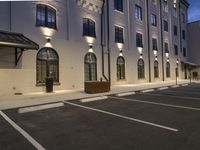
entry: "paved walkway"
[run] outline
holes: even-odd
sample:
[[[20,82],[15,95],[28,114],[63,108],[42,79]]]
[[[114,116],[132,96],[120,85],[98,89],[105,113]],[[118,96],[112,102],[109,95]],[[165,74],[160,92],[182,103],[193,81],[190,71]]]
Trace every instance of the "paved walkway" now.
[[[1,96],[0,99],[0,110],[15,108],[29,106],[42,104],[56,102],[66,100],[70,100],[84,98],[100,96],[108,95],[126,92],[132,91],[136,91],[154,88],[160,87],[169,86],[175,85],[175,81],[166,81],[164,82],[148,83],[138,84],[118,85],[112,86],[111,91],[109,92],[97,94],[86,94],[83,89],[75,90],[71,91],[73,90],[56,91],[53,93],[42,93],[44,92],[36,93],[28,93],[21,95],[15,95]],[[180,80],[179,79],[178,84],[182,84],[189,83],[189,80]]]

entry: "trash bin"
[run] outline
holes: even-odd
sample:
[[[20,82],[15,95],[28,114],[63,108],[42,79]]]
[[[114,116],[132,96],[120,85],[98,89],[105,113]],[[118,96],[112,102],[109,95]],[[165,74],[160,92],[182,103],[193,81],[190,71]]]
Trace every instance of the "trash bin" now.
[[[47,77],[46,80],[46,92],[48,93],[53,92],[53,78]]]

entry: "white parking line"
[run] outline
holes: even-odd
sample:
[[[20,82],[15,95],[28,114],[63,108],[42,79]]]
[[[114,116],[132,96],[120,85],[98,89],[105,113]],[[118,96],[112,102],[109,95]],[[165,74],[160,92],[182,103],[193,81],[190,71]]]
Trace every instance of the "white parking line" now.
[[[182,86],[188,86],[188,84],[182,84]]]
[[[14,128],[28,140],[37,150],[44,150],[46,149],[42,146],[34,139],[25,131],[13,121],[4,113],[1,111],[0,110],[0,114],[12,127],[13,125],[13,129]]]
[[[137,94],[134,92],[127,92],[125,93],[120,93],[115,95],[119,97],[132,95]]]
[[[173,85],[175,86],[171,86],[171,88],[176,88],[180,86],[178,85]]]
[[[73,103],[65,101],[63,102],[66,104],[67,104],[77,107],[83,108],[89,110],[95,111],[101,113],[110,115],[124,119],[137,122],[148,125],[153,126],[155,127],[164,129],[169,130],[174,132],[178,132],[178,129],[173,128],[157,124],[141,120],[125,116],[121,115],[106,111],[102,110],[89,107]]]
[[[185,97],[181,96],[167,95],[158,94],[154,93],[144,93],[144,95],[150,95],[157,96],[161,96],[162,97],[163,96],[170,97],[184,99],[188,99],[186,100],[190,99],[195,100],[200,100],[200,98],[191,97],[183,96]]]
[[[85,99],[82,99],[79,101],[83,103],[88,102],[96,101],[108,99],[108,96],[100,96],[98,97],[89,98]]]
[[[121,100],[130,101],[141,103],[145,103],[150,104],[163,106],[176,108],[185,109],[191,110],[200,111],[200,108],[187,107],[183,106],[168,104],[160,103],[149,101],[138,100],[134,99],[123,98],[115,97],[111,97],[110,95],[110,98],[117,99]]]
[[[158,90],[164,90],[169,88],[167,87],[160,87],[162,88],[158,88]]]
[[[153,89],[149,89],[147,90],[143,90],[140,92],[144,93],[153,92],[155,90]]]
[[[64,103],[55,103],[51,104],[48,104],[36,106],[27,107],[18,109],[18,113],[25,113],[32,112],[36,111],[49,109],[54,108],[60,107],[64,106]]]

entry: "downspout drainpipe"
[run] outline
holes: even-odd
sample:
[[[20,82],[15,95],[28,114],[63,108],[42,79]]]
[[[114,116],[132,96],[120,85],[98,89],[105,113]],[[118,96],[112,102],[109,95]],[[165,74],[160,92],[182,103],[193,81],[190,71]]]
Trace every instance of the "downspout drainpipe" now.
[[[104,69],[105,69],[104,64],[105,66],[104,60],[105,62],[104,53],[104,44],[103,39],[104,27],[103,29],[104,25],[103,21],[104,13],[105,0],[103,0],[103,4],[101,10],[102,11],[101,14],[101,43],[102,57],[102,75],[105,80],[108,81],[108,79],[105,74]]]
[[[108,58],[108,78],[110,82],[111,80],[111,73],[110,58],[110,25],[109,10],[109,0],[107,0],[107,44]]]
[[[180,49],[182,52],[182,27],[181,14],[181,2],[179,2],[179,20],[180,34]]]
[[[151,47],[150,49],[150,35],[149,20],[149,1],[147,0],[146,2],[146,6],[147,14],[146,12],[147,18],[147,27],[148,41],[148,57],[149,71],[149,82],[152,82],[151,77],[151,61],[150,57],[151,59],[150,51]]]
[[[161,32],[161,44],[162,58],[162,71],[163,81],[165,81],[164,67],[164,55],[163,42],[163,25],[162,12],[162,0],[160,0],[160,18]]]
[[[12,31],[12,1],[10,1],[10,9],[9,7],[10,11],[9,21],[10,25],[9,24],[10,27],[10,31]]]

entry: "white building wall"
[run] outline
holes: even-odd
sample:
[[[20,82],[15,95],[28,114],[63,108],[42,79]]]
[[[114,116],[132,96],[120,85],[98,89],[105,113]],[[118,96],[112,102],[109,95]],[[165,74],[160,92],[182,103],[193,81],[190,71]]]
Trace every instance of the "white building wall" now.
[[[48,1],[20,2],[0,2],[0,21],[1,19],[0,29],[9,31],[22,33],[40,45],[40,48],[44,47],[47,41],[47,37],[51,38],[52,47],[55,49],[59,56],[59,77],[60,85],[54,86],[55,90],[75,89],[84,88],[84,57],[89,48],[89,43],[82,35],[82,21],[85,17],[94,20],[96,24],[96,38],[93,44],[94,52],[97,57],[97,77],[98,81],[102,76],[101,33],[101,26],[100,13],[90,10],[77,4],[77,1],[73,0],[59,0],[55,1],[49,0]],[[157,28],[149,26],[150,32],[150,51],[150,56],[151,78],[152,82],[161,81],[162,79],[162,44],[164,49],[164,44],[161,43],[160,8],[160,1],[158,0],[155,7],[149,0],[149,13],[146,9],[147,1],[139,0],[132,1],[124,0],[123,2],[124,9],[123,13],[114,10],[114,1],[109,1],[110,25],[109,29],[110,33],[110,42],[111,68],[111,84],[136,84],[145,82],[149,82],[149,72],[148,43],[147,22],[147,13],[149,18],[152,12],[157,15]],[[17,67],[15,67],[13,55],[14,51],[3,48],[0,54],[1,58],[3,58],[0,62],[0,80],[1,85],[6,85],[0,87],[0,94],[6,94],[20,92],[24,93],[29,92],[44,91],[46,88],[36,86],[36,61],[37,51],[25,51]],[[39,3],[49,5],[57,10],[57,30],[54,30],[42,27],[36,27],[36,4],[41,4]],[[117,81],[116,64],[117,58],[119,55],[119,49],[115,41],[115,37],[114,26],[116,25],[124,28],[124,39],[123,54],[126,64],[126,80],[122,81]],[[172,19],[170,11],[166,14],[165,12],[162,18],[166,18],[169,22],[169,33],[163,33],[163,40],[169,42],[171,70],[171,78],[166,79],[165,65],[167,61],[165,54],[163,52],[164,64],[164,72],[165,80],[175,79],[176,58],[174,55],[173,43],[179,43],[179,39],[174,39],[172,34],[173,26],[173,22],[177,19]],[[143,58],[145,62],[145,80],[138,80],[137,67],[137,62],[140,56],[136,46],[136,32],[139,32],[143,34],[143,42],[144,46],[143,51]],[[158,51],[159,73],[159,78],[154,80],[154,70],[153,72],[155,56],[152,51],[152,37],[156,37],[158,40]],[[135,3],[142,7],[143,21],[136,21],[134,11],[135,13]],[[105,74],[108,75],[107,58],[105,58]],[[107,51],[107,47],[106,38],[104,38],[105,52]],[[107,29],[104,28],[104,36],[107,35]],[[107,25],[105,21],[103,25]],[[170,10],[171,8],[171,1],[170,3]]]

